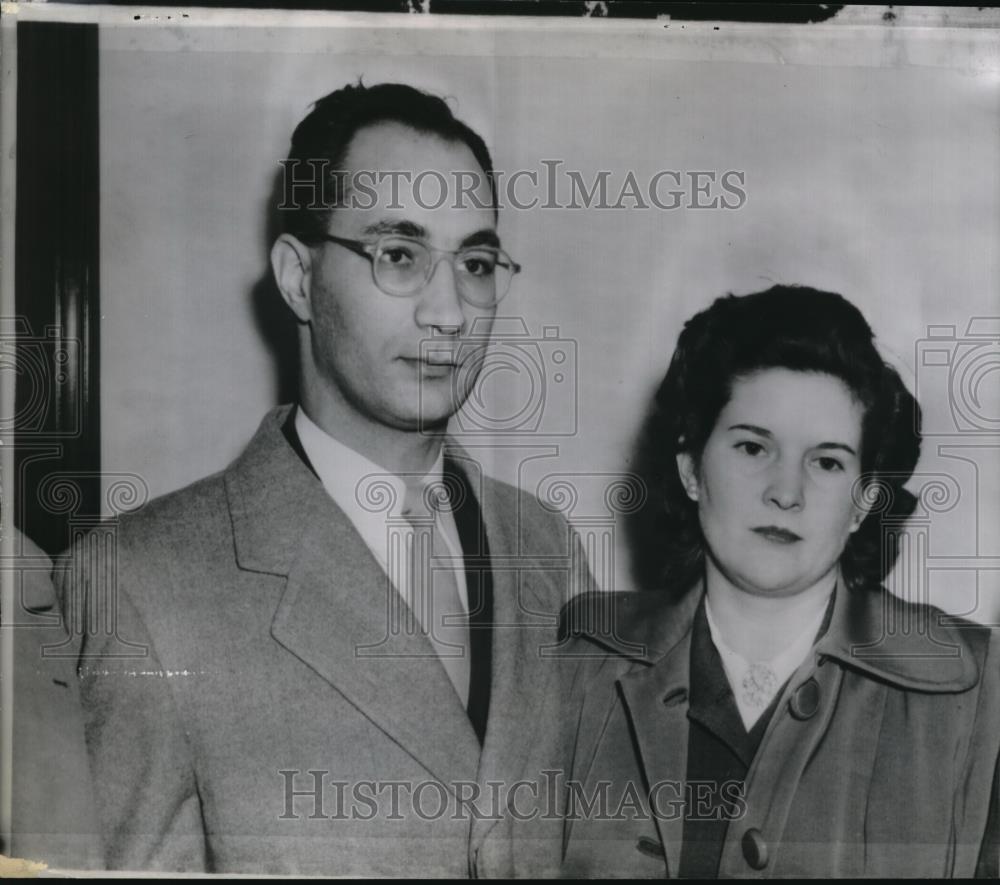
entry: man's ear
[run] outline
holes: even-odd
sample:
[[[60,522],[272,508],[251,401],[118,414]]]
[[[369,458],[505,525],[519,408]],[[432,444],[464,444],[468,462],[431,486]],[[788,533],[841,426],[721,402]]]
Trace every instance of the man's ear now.
[[[292,235],[285,233],[278,237],[271,250],[271,262],[276,284],[283,298],[300,322],[305,323],[311,320],[310,288],[312,255],[308,247]]]
[[[690,453],[684,452],[679,452],[676,456],[676,461],[678,473],[682,484],[689,498],[693,501],[697,501],[699,496],[699,485],[695,460]]]

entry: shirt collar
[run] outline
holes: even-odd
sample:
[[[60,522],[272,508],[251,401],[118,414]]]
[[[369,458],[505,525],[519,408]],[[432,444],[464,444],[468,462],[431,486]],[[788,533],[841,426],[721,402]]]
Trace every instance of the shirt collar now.
[[[731,667],[738,669],[741,674],[754,663],[765,663],[776,677],[778,684],[782,684],[797,668],[807,656],[811,647],[815,642],[829,604],[831,594],[818,600],[818,605],[813,607],[813,611],[807,611],[797,627],[793,641],[772,658],[758,662],[749,660],[729,646],[714,618],[709,597],[705,595],[705,616],[712,640],[728,672]]]
[[[781,693],[779,689],[765,710],[757,711],[754,722],[749,728],[741,713],[735,690],[731,685],[721,657],[711,635],[707,607],[701,604],[696,611],[691,637],[688,717],[697,722],[725,744],[741,761],[745,769],[749,767],[770,718],[777,706]]]
[[[406,486],[404,478],[382,467],[321,429],[300,406],[296,411],[295,426],[301,445],[326,491],[351,520],[368,546],[384,566],[387,559],[387,517],[400,517]],[[430,470],[422,477],[412,477],[425,484],[442,481],[443,471],[443,447],[439,447],[437,456]]]

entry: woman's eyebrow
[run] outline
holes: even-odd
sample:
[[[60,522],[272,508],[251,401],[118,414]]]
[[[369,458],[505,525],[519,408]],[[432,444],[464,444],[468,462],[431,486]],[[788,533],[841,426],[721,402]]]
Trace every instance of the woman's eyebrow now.
[[[759,426],[748,424],[741,423],[732,425],[727,429],[732,430],[744,430],[769,438],[773,438],[773,434],[765,428]]]
[[[826,450],[831,449],[842,450],[847,452],[853,456],[856,455],[856,451],[850,446],[844,443],[834,442],[823,442],[814,447],[817,448]]]
[[[740,423],[729,426],[728,430],[738,430],[747,431],[766,438],[773,439],[773,433],[765,428],[750,424]],[[833,441],[826,441],[813,446],[813,448],[827,450],[842,450],[854,456],[857,454],[853,448],[845,443]]]

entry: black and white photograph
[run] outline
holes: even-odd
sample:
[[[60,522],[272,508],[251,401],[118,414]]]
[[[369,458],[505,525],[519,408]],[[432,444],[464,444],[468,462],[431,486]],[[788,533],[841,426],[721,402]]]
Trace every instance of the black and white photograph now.
[[[398,878],[1000,878],[1000,8],[887,6],[403,0],[375,9],[3,2],[0,41],[0,875],[183,874]]]

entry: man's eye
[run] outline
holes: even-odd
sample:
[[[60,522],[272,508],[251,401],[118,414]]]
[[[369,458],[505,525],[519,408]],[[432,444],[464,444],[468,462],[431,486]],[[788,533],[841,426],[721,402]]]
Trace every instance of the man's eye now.
[[[460,265],[463,270],[471,276],[480,277],[487,277],[492,275],[495,271],[497,263],[497,259],[495,255],[489,252],[479,252],[475,253],[462,253],[460,260]]]
[[[737,449],[741,450],[746,454],[755,457],[760,455],[765,452],[764,446],[757,442],[753,441],[743,441],[735,445]]]
[[[379,260],[384,263],[395,266],[400,266],[409,264],[414,261],[414,254],[411,248],[403,246],[393,246],[393,247],[385,249],[380,253]]]

